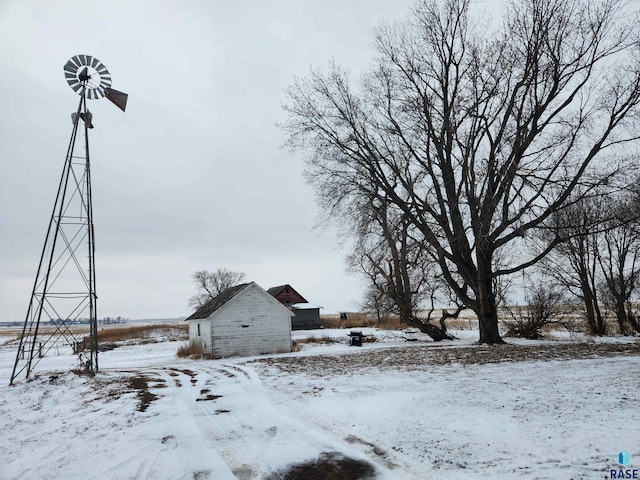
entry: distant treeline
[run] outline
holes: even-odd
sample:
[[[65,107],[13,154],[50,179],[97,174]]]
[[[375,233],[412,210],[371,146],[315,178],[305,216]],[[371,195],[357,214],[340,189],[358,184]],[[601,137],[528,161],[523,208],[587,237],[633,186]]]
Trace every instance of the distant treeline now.
[[[90,323],[90,319],[86,318],[79,318],[74,320],[70,319],[50,319],[48,323],[55,325],[82,325]],[[101,319],[98,319],[98,324],[104,324],[102,325],[113,324],[126,324],[129,320],[129,318],[119,317],[105,317]]]

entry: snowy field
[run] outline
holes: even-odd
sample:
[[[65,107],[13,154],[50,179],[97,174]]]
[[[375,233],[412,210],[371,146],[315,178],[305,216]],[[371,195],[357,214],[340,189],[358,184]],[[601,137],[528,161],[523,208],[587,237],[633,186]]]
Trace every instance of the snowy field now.
[[[100,355],[100,372],[93,378],[68,371],[75,366],[74,356],[63,354],[41,361],[33,381],[7,386],[15,356],[15,345],[0,337],[0,453],[0,479],[330,479],[598,479],[609,478],[611,469],[640,467],[640,340],[608,337],[594,341],[580,337],[540,342],[510,340],[514,345],[493,348],[474,344],[478,332],[456,332],[462,339],[437,345],[414,333],[363,331],[374,335],[377,341],[360,347],[348,347],[345,329],[293,333],[297,339],[315,335],[319,343],[303,343],[299,351],[285,355],[217,360],[179,359],[174,355],[181,341],[119,347]],[[630,451],[631,466],[621,467],[617,461],[619,451]]]

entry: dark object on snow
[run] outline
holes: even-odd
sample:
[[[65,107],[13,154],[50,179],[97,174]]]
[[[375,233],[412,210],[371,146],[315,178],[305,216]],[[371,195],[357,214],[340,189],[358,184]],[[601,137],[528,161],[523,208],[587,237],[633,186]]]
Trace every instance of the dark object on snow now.
[[[365,336],[366,335],[363,335],[361,331],[352,331],[348,334],[350,337],[350,345],[353,346],[362,346],[363,340]]]
[[[276,472],[266,480],[340,480],[344,479],[357,480],[370,480],[377,478],[375,466],[367,462],[347,457],[337,452],[322,452],[319,457],[303,464],[292,465],[283,471]]]

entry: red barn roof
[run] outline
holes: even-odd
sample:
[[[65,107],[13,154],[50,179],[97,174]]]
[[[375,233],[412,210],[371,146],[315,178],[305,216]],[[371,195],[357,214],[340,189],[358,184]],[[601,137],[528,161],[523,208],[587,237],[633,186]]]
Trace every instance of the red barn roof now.
[[[308,303],[308,301],[293,288],[288,284],[270,288],[266,291],[270,294],[283,304],[287,305],[299,303]]]

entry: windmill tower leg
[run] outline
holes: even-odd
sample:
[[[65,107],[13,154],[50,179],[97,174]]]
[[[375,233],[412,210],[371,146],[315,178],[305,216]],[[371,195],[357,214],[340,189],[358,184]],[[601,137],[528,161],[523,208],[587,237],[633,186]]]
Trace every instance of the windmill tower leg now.
[[[89,343],[90,356],[87,366],[91,373],[95,373],[98,369],[98,346],[97,313],[96,278],[95,259],[95,233],[93,219],[93,206],[91,181],[88,128],[90,123],[88,110],[86,110],[86,98],[85,100],[85,122],[84,120],[86,164],[85,170],[87,207],[88,249],[88,256],[89,274],[88,278],[89,294],[89,322],[90,326]]]

